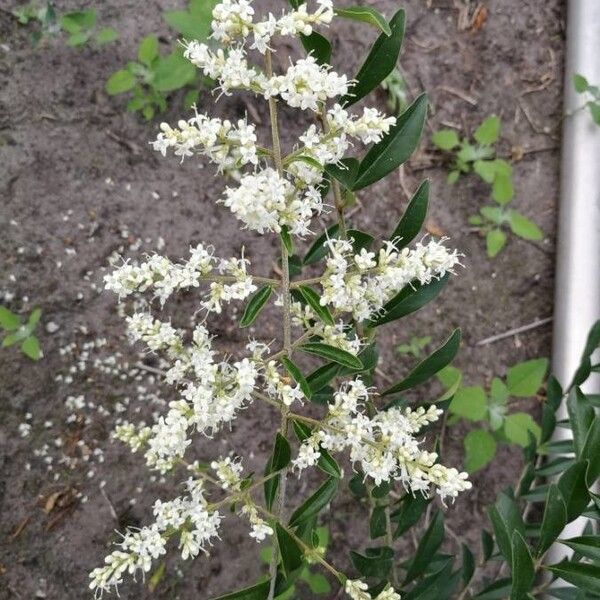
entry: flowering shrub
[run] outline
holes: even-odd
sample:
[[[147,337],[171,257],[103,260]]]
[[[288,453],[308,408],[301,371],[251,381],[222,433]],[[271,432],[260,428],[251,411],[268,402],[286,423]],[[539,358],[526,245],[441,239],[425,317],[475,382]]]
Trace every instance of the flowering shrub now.
[[[256,15],[250,0],[224,0],[213,9],[212,36],[220,49],[195,41],[185,42],[185,56],[228,95],[243,89],[268,102],[272,138],[260,146],[255,126],[242,119],[235,123],[198,114],[174,127],[164,123],[153,147],[164,155],[170,151],[184,159],[196,154],[214,163],[229,183],[219,201],[249,230],[277,235],[281,243],[281,278],[258,277],[245,257],[220,258],[207,243],[191,248],[189,258],[179,263],[155,254],[140,263],[125,262],[106,278],[106,287],[122,298],[148,293],[162,307],[175,292],[196,288],[201,300],[198,321],[191,332],[183,332],[149,312],[136,312],[126,319],[130,338],[167,358],[166,381],[177,389],[179,397],[152,426],[120,425],[115,436],[143,454],[149,467],[163,474],[185,468],[188,477],[183,496],[154,504],[154,523],[125,532],[119,545],[91,575],[91,587],[98,595],[117,587],[126,576],[148,573],[172,541],[183,560],[196,557],[214,542],[228,507],[248,523],[250,536],[259,542],[272,537],[274,546],[268,579],[222,598],[272,599],[288,590],[308,562],[321,564],[352,600],[398,600],[400,585],[405,590],[426,573],[443,539],[442,513],[428,514],[429,527],[402,581],[392,548],[393,540],[415,523],[436,495],[443,504],[471,487],[466,474],[440,463],[437,452],[425,449],[423,432],[443,414],[435,405],[409,407],[398,394],[425,382],[453,360],[461,339],[458,331],[399,382],[380,392],[373,384],[377,360],[376,335],[378,327],[412,313],[437,295],[459,262],[459,255],[437,240],[414,242],[426,215],[428,184],[422,184],[396,228],[377,247],[369,234],[347,227],[345,211],[353,193],[378,181],[396,169],[416,148],[425,119],[427,100],[422,95],[397,120],[369,107],[353,113],[349,107],[375,89],[396,65],[404,31],[404,13],[400,10],[388,24],[374,9],[360,7],[335,11],[330,0],[306,4],[296,0],[283,16]],[[386,545],[350,555],[360,577],[347,577],[326,559],[315,534],[318,517],[333,499],[344,476],[337,457],[347,456],[356,474],[349,483],[353,493],[372,499],[371,537],[386,537]],[[186,457],[195,437],[217,437],[255,401],[278,409],[282,421],[262,477],[245,473],[242,456],[216,456],[208,467]],[[241,327],[250,326],[273,296],[281,311],[282,347],[275,348],[251,339],[235,358],[221,356],[206,325],[209,314],[222,312],[231,302],[246,301]],[[334,72],[328,64],[332,46],[316,29],[327,27],[336,14],[377,26],[382,32],[354,80]],[[277,107],[282,103],[313,114],[315,121],[291,149],[281,148]],[[315,466],[328,476],[310,496],[288,512],[287,479]],[[272,50],[274,36],[297,36],[309,53],[280,74],[273,73]],[[337,222],[313,242],[303,260],[294,253],[297,242],[313,236],[315,216],[332,212]],[[325,261],[320,276],[297,280],[303,267]],[[306,376],[303,356],[317,357],[323,364]],[[372,144],[362,160],[345,155],[359,144]],[[292,450],[291,433],[301,442],[297,450]]]

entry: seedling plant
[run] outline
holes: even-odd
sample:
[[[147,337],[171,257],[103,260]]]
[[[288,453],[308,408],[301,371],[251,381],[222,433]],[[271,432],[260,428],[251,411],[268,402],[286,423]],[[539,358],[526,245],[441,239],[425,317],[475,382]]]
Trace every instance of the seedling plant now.
[[[519,363],[509,368],[505,380],[495,376],[487,389],[483,385],[467,386],[462,385],[463,377],[461,371],[454,367],[449,366],[438,374],[438,378],[446,388],[452,390],[453,396],[448,407],[448,425],[453,426],[460,420],[481,424],[480,428],[471,430],[464,438],[465,462],[465,469],[470,473],[480,470],[492,461],[501,442],[526,447],[530,444],[530,434],[539,442],[541,428],[527,412],[509,410],[512,404],[520,399],[535,398],[542,386],[549,362],[545,359],[535,359]]]
[[[452,154],[452,165],[447,181],[452,184],[456,182],[462,174],[475,173],[487,184],[491,186],[491,196],[494,203],[481,208],[478,215],[474,215],[469,218],[469,223],[478,228],[479,233],[485,238],[488,257],[495,258],[507,243],[507,230],[512,232],[516,236],[529,241],[540,241],[543,237],[543,233],[537,225],[523,214],[511,207],[514,198],[513,173],[512,166],[506,160],[497,157],[495,145],[499,139],[501,127],[500,119],[496,116],[490,116],[483,121],[473,134],[474,143],[467,138],[461,139],[456,131],[450,129],[440,130],[433,134],[432,141],[440,149]]]

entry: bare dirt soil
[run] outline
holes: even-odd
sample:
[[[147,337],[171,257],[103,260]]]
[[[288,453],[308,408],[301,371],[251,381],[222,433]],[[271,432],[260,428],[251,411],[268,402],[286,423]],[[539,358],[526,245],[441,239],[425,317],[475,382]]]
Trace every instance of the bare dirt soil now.
[[[236,255],[243,244],[250,259],[270,274],[276,250],[274,240],[239,232],[234,217],[215,203],[223,188],[212,170],[156,155],[148,145],[158,127],[125,112],[122,99],[108,98],[103,91],[105,79],[133,56],[142,35],[158,30],[166,41],[174,37],[160,17],[163,10],[181,5],[173,0],[136,1],[110,0],[95,4],[101,22],[119,29],[121,41],[101,49],[72,50],[58,37],[34,49],[26,31],[8,14],[17,3],[0,1],[0,301],[25,314],[37,305],[44,311],[40,335],[45,357],[34,365],[12,351],[0,352],[0,599],[78,600],[87,597],[88,572],[102,562],[117,529],[150,521],[153,499],[174,497],[179,483],[150,476],[139,458],[109,438],[117,418],[147,419],[173,396],[149,371],[133,367],[140,360],[156,365],[126,344],[114,297],[101,292],[100,280],[115,249],[130,257],[159,248],[172,257],[185,256],[190,242],[212,242],[220,256]],[[401,64],[413,96],[427,89],[432,106],[429,128],[418,153],[405,168],[403,182],[395,175],[360,197],[362,208],[354,217],[356,227],[382,234],[390,231],[408,202],[402,186],[413,191],[425,176],[433,181],[429,230],[447,235],[464,254],[464,266],[439,299],[416,317],[388,328],[382,339],[384,373],[395,380],[410,367],[411,360],[394,353],[393,347],[415,335],[431,335],[437,345],[458,325],[464,330],[463,346],[457,362],[472,383],[484,382],[519,360],[550,354],[550,326],[488,346],[475,346],[480,339],[551,315],[564,35],[564,8],[562,0],[488,0],[488,19],[463,30],[459,3],[448,0],[405,0],[409,25]],[[429,143],[430,132],[446,124],[471,132],[491,112],[503,117],[502,154],[519,158],[515,161],[516,207],[539,223],[546,234],[543,243],[532,244],[514,239],[495,261],[486,259],[483,241],[468,228],[467,220],[487,199],[487,189],[470,177],[451,188],[445,182],[446,168]],[[152,593],[147,582],[122,588],[122,598],[205,599],[245,585],[265,571],[244,524],[231,516],[209,560],[201,558],[189,565],[170,560],[165,576]],[[520,472],[519,453],[502,450],[491,467],[473,476],[474,490],[448,509],[449,523],[474,546],[485,518],[481,508]],[[196,454],[204,460],[233,448],[248,458],[248,470],[260,469],[270,448],[277,415],[255,404],[236,421],[231,434],[202,444]],[[348,568],[347,550],[365,541],[366,507],[356,519],[345,496],[332,505],[332,557],[343,568]],[[332,31],[337,68],[353,74],[374,35],[363,26],[346,24]],[[215,107],[213,98],[205,94],[200,106],[222,115],[257,110],[265,136],[267,113],[259,101],[222,98]],[[226,351],[232,351],[246,336],[228,316],[210,323]],[[449,429],[447,463],[461,464],[462,426]],[[279,336],[279,328],[262,319],[251,334],[266,342]],[[284,144],[292,144],[291,133],[304,124],[283,113]],[[190,314],[195,303],[190,296],[176,303],[176,314]],[[397,6],[395,1],[368,2],[390,16]],[[172,122],[183,115],[178,98],[164,118]],[[57,1],[58,11],[81,8],[81,1]],[[297,502],[307,491],[294,482],[290,502]],[[21,438],[18,424],[30,422],[31,435]],[[386,96],[380,91],[375,101],[383,108]],[[288,47],[278,56],[282,66]]]

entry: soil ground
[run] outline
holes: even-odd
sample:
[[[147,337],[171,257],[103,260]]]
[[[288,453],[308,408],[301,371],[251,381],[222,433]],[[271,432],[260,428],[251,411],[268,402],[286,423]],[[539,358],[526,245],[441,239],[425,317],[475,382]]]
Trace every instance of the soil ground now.
[[[156,135],[157,122],[146,123],[125,112],[122,98],[108,98],[103,91],[105,79],[135,55],[136,42],[146,33],[160,31],[165,43],[174,37],[160,17],[162,10],[179,6],[174,0],[145,2],[108,0],[97,4],[100,21],[121,31],[120,41],[100,49],[72,50],[58,37],[34,49],[26,31],[9,14],[16,3],[0,1],[0,301],[25,314],[37,305],[44,311],[40,335],[45,357],[34,365],[12,351],[0,352],[0,598],[66,600],[85,598],[89,570],[100,564],[116,529],[150,521],[153,499],[173,497],[177,484],[150,477],[139,458],[110,440],[110,431],[120,416],[136,420],[162,409],[171,396],[148,371],[134,370],[140,355],[126,343],[114,298],[102,292],[99,283],[114,250],[131,257],[161,247],[171,257],[185,256],[190,242],[213,242],[218,255],[235,255],[243,244],[250,259],[268,274],[276,251],[273,240],[239,232],[234,217],[214,202],[223,188],[211,170],[156,155],[146,143]],[[429,128],[419,151],[404,170],[403,182],[393,176],[363,196],[353,222],[360,228],[380,234],[388,232],[407,204],[403,187],[413,191],[425,176],[433,182],[429,229],[447,234],[464,255],[464,266],[439,299],[416,317],[388,328],[382,339],[385,375],[397,379],[412,362],[392,349],[415,334],[431,336],[437,345],[458,325],[464,330],[464,343],[456,363],[472,384],[487,381],[517,361],[550,354],[550,326],[486,346],[475,346],[483,338],[552,315],[553,274],[564,36],[564,8],[562,0],[488,0],[488,18],[478,29],[458,27],[460,11],[451,0],[405,0],[408,28],[401,64],[413,96],[427,89],[432,106]],[[514,239],[494,262],[486,258],[483,240],[468,229],[467,220],[487,199],[486,188],[468,177],[452,188],[445,183],[446,169],[429,144],[430,131],[449,125],[471,132],[491,112],[503,117],[501,153],[519,157],[515,162],[516,207],[539,223],[547,236],[535,245]],[[210,558],[186,564],[169,561],[167,574],[152,593],[143,583],[122,589],[122,598],[206,599],[252,582],[264,570],[244,523],[229,517]],[[474,489],[447,510],[449,523],[474,546],[485,518],[481,508],[519,472],[519,454],[503,449],[491,467],[473,476]],[[255,404],[237,420],[231,434],[201,445],[196,452],[205,459],[232,448],[249,458],[247,468],[259,469],[270,446],[277,415]],[[347,550],[365,541],[364,518],[349,516],[344,495],[332,508],[332,557],[343,569],[348,567]],[[336,68],[353,74],[373,36],[363,26],[346,24],[333,30]],[[267,113],[258,101],[223,98],[215,107],[213,98],[205,94],[200,107],[221,114],[256,110],[266,134]],[[211,324],[227,351],[246,337],[224,316]],[[460,465],[463,427],[449,429],[446,463]],[[280,331],[263,319],[252,334],[263,340],[277,338]],[[300,124],[284,112],[282,128],[286,145]],[[183,114],[177,97],[163,120],[174,122]],[[397,4],[388,0],[368,2],[390,16]],[[81,1],[57,1],[58,11],[81,8]],[[184,297],[176,308],[189,315],[194,300]],[[32,426],[29,437],[20,437],[18,425],[28,420]],[[299,498],[308,491],[292,484],[292,498]],[[385,108],[385,96],[380,90],[375,102]]]

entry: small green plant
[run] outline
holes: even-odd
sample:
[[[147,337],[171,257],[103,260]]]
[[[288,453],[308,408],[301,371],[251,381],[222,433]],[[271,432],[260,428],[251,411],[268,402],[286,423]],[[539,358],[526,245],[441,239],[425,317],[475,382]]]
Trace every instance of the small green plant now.
[[[496,157],[496,151],[494,147],[500,136],[501,124],[499,117],[492,115],[484,120],[475,131],[473,135],[474,143],[468,138],[461,139],[456,131],[451,129],[445,129],[435,132],[432,137],[433,144],[441,150],[452,153],[453,158],[448,178],[450,184],[457,182],[461,175],[475,172],[487,183],[492,184],[492,195],[504,198],[514,195],[512,180],[512,166],[506,161]]]
[[[134,112],[139,111],[148,120],[152,119],[157,112],[163,112],[167,106],[167,94],[190,84],[196,79],[196,70],[192,64],[183,57],[182,51],[178,49],[165,56],[160,56],[158,38],[152,33],[141,41],[138,50],[137,62],[130,61],[125,68],[113,73],[106,83],[106,91],[111,95],[117,95],[130,92],[134,95],[127,104],[127,110]],[[197,90],[191,90],[186,96],[185,103],[188,107],[196,101],[198,96]]]
[[[452,153],[453,157],[451,169],[447,181],[452,184],[458,180],[461,174],[475,173],[486,183],[491,186],[491,195],[494,203],[481,208],[478,215],[474,215],[469,218],[469,223],[478,228],[479,232],[486,240],[487,257],[495,258],[507,243],[507,229],[520,238],[530,241],[540,241],[543,237],[543,232],[535,223],[518,211],[509,206],[514,199],[513,170],[511,165],[505,160],[497,157],[494,146],[500,137],[501,123],[497,116],[492,115],[484,120],[473,134],[475,144],[465,137],[462,141],[456,131],[448,129],[441,130],[433,134],[432,141],[440,149]]]
[[[67,44],[74,47],[78,47],[92,42],[99,46],[115,41],[119,37],[118,33],[115,29],[107,27],[98,29],[97,24],[97,15],[95,10],[89,9],[90,10],[76,11],[63,14],[59,20],[62,30],[68,34]]]
[[[423,356],[423,351],[426,347],[432,340],[431,336],[417,337],[413,336],[409,342],[407,343],[396,346],[396,353],[403,355],[411,355],[416,358],[419,358]]]
[[[381,86],[385,91],[387,95],[387,103],[390,110],[395,114],[401,114],[409,105],[407,84],[401,71],[396,66],[388,76],[382,83]]]
[[[295,582],[302,582],[308,586],[312,594],[317,595],[323,595],[331,592],[331,586],[326,578],[321,572],[312,570],[311,566],[317,563],[314,558],[306,561],[294,578]],[[327,551],[329,540],[329,532],[327,527],[317,527],[314,532],[314,544],[315,550],[319,555],[324,557]],[[294,583],[284,592],[276,597],[276,600],[294,600],[296,597],[296,584]],[[262,549],[260,553],[261,560],[266,564],[270,565],[275,548],[274,546],[269,546]]]
[[[66,44],[73,47],[79,47],[91,43],[101,46],[118,39],[118,32],[112,28],[97,28],[97,12],[93,9],[69,12],[59,15],[51,2],[42,3],[38,2],[32,2],[25,6],[11,11],[21,25],[33,26],[32,39],[37,44],[45,38],[57,35],[62,31],[68,35]]]
[[[448,408],[448,425],[452,425],[462,419],[480,424],[480,428],[470,431],[464,439],[465,459],[465,469],[471,473],[484,467],[493,460],[499,443],[515,444],[524,448],[530,444],[530,434],[538,441],[541,429],[530,415],[524,412],[509,412],[511,399],[521,399],[535,397],[542,384],[548,368],[548,360],[541,358],[519,363],[509,368],[505,380],[495,376],[487,389],[482,385],[462,386],[462,373],[455,367],[446,367],[437,377],[447,389],[456,389]]]
[[[178,90],[189,87],[183,101],[185,109],[190,107],[198,100],[200,79],[197,69],[183,56],[183,47],[178,47],[165,56],[160,55],[157,35],[151,34],[142,39],[138,47],[137,60],[129,62],[126,67],[112,74],[106,84],[106,90],[109,95],[132,94],[126,109],[132,112],[139,112],[148,120],[152,119],[156,113],[166,111],[168,95]],[[210,33],[210,24],[212,11],[216,0],[190,0],[187,10],[166,11],[164,15],[165,21],[187,40],[206,40]]]
[[[21,317],[4,306],[0,306],[0,328],[5,334],[1,344],[4,348],[19,344],[22,352],[31,359],[36,361],[40,359],[42,355],[38,339],[33,333],[41,317],[41,313],[40,309],[33,310],[25,324]]]
[[[469,223],[478,228],[480,234],[485,237],[487,256],[494,259],[505,246],[507,242],[506,226],[515,235],[525,240],[532,241],[539,241],[543,239],[543,232],[534,222],[518,211],[509,207],[511,200],[503,203],[496,200],[497,205],[488,205],[481,208],[480,214],[469,217]]]
[[[587,108],[594,121],[598,125],[600,125],[600,87],[596,85],[590,85],[586,77],[580,74],[575,74],[573,80],[575,89],[577,93],[584,95],[586,101],[582,108]]]

